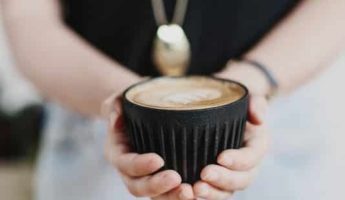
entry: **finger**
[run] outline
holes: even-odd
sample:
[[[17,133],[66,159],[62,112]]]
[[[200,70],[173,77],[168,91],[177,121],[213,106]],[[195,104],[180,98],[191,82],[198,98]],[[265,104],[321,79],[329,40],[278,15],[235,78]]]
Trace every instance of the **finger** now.
[[[256,125],[260,125],[263,123],[266,113],[268,105],[267,99],[264,96],[254,95],[252,96],[250,96],[249,107],[249,121],[254,124]]]
[[[158,155],[154,153],[139,154],[135,153],[128,153],[120,155],[119,155],[114,164],[118,168],[121,173],[127,176],[132,177],[136,177],[145,176],[149,175],[158,170],[164,165],[164,162],[162,158]]]
[[[244,135],[244,143],[245,143],[251,140],[253,136],[254,138],[256,134],[261,134],[263,133],[259,130],[263,130],[262,131],[265,129],[259,127],[262,126],[266,126],[264,125],[254,125],[249,122],[246,122],[245,130]]]
[[[110,163],[114,164],[118,157],[118,156],[128,152],[129,149],[127,137],[126,137],[124,132],[119,129],[114,128],[114,123],[109,123],[108,132],[105,144],[105,153],[106,159],[111,162]],[[116,119],[117,123],[123,123],[121,122],[117,122],[123,120],[121,116]]]
[[[190,200],[194,199],[194,196],[192,186],[188,184],[181,184],[181,185],[169,192],[154,198],[152,199],[155,200]]]
[[[120,115],[115,112],[114,112],[112,113],[111,113],[108,125],[108,134],[107,134],[109,141],[113,143],[114,145],[124,143],[122,142],[128,140],[125,138],[127,138],[124,132],[124,122],[123,115]]]
[[[201,179],[211,185],[222,190],[227,191],[233,191],[242,190],[249,186],[253,179],[255,174],[255,170],[251,170],[244,172],[233,171],[218,165],[208,165],[202,170],[201,175]]]
[[[125,137],[120,135],[124,133],[110,133],[110,131],[108,132],[105,144],[105,149],[104,147],[105,153],[105,157],[111,164],[115,165],[115,160],[120,156],[128,152],[129,148],[128,147],[127,142]],[[115,139],[115,134],[120,134],[116,137]]]
[[[268,148],[268,138],[265,127],[261,126],[251,130],[252,132],[246,130],[245,134],[249,134],[250,136],[246,138],[245,143],[245,147],[240,149],[231,149],[223,151],[217,158],[217,163],[229,169],[237,171],[245,171],[253,168],[258,165],[263,158]]]
[[[102,106],[102,115],[107,117],[109,122],[108,125],[109,125],[108,129],[112,132],[121,131],[123,131],[123,119],[122,112],[121,101],[120,97],[117,97],[113,95],[106,100],[105,101]]]
[[[127,153],[129,149],[128,147],[127,140],[125,137],[123,132],[112,132],[109,128],[108,132],[107,137],[105,141],[105,149],[104,147],[105,152],[105,156],[108,161],[112,164],[115,165],[115,161],[117,160],[120,155]]]
[[[194,195],[192,186],[188,184],[187,184],[184,183],[179,186],[179,192],[178,196],[180,199],[181,200],[190,200],[195,198]]]
[[[116,145],[120,144],[124,144],[128,145],[128,138],[124,131],[124,120],[123,115],[119,115],[116,120],[113,124],[110,124],[111,128],[109,129],[114,131],[109,133],[113,136],[113,140]]]
[[[172,170],[167,170],[158,173],[152,176],[144,176],[146,177],[136,178],[124,177],[124,181],[131,194],[137,197],[156,197],[165,193],[175,188],[180,185],[181,181],[181,177],[178,174],[178,173]]]
[[[226,192],[218,189],[202,181],[200,181],[195,184],[194,183],[193,189],[196,196],[200,198],[214,200],[224,200],[228,199],[232,197],[232,192]]]
[[[121,106],[121,97],[117,96],[119,95],[114,93],[103,102],[101,108],[101,116],[105,118],[108,118],[111,114],[115,112],[119,114],[122,113]]]

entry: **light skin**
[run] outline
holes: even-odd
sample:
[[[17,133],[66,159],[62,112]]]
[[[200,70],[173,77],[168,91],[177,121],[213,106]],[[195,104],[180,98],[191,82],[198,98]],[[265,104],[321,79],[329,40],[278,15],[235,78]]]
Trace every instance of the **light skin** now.
[[[123,125],[122,112],[119,100],[112,96],[104,102],[104,109],[105,115],[109,116],[109,123],[108,142],[106,146],[106,154],[107,158],[119,171],[130,192],[137,197],[150,197],[154,200],[158,200],[169,199],[174,200],[179,199],[184,200],[193,199],[197,197],[208,199],[225,199],[231,197],[235,191],[243,190],[250,184],[254,177],[260,162],[264,156],[268,145],[268,137],[263,117],[267,106],[267,100],[261,95],[252,95],[250,99],[249,111],[249,121],[246,126],[244,142],[244,148],[237,150],[227,150],[221,153],[217,159],[217,164],[206,166],[201,173],[201,180],[196,183],[192,186],[187,184],[181,184],[181,178],[174,170],[167,170],[151,175],[164,165],[163,159],[156,154],[151,153],[145,154],[137,154],[129,151],[125,134],[123,131]]]
[[[238,80],[248,86],[252,95],[250,104],[249,121],[247,125],[244,148],[237,150],[228,150],[219,155],[217,165],[207,166],[201,173],[202,180],[193,186],[182,184],[179,175],[172,171],[164,171],[154,175],[148,175],[160,168],[164,163],[158,155],[152,154],[139,155],[128,152],[121,126],[121,110],[113,106],[114,99],[128,86],[139,81],[141,77],[127,69],[98,51],[63,24],[60,16],[58,0],[0,0],[7,33],[15,58],[18,67],[37,87],[45,96],[83,114],[96,117],[101,116],[109,119],[109,127],[108,142],[106,153],[108,159],[120,173],[129,190],[135,195],[151,197],[156,200],[175,199],[192,199],[198,197],[219,200],[225,199],[249,185],[267,148],[268,139],[264,121],[266,102],[264,97],[269,91],[269,86],[263,74],[253,67],[243,63],[225,67],[223,71],[219,72],[216,76]],[[345,26],[343,20],[345,16],[345,0],[305,0],[255,47],[244,56],[258,61],[266,65],[279,82],[280,90],[284,92],[291,91],[313,77],[324,69],[327,65],[345,45]],[[102,104],[104,109],[105,116],[101,114]],[[138,168],[134,166],[146,166]]]

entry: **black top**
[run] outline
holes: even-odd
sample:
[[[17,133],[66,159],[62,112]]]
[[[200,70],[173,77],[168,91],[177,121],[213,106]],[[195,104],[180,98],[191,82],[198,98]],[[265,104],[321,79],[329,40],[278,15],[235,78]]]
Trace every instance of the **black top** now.
[[[294,7],[298,0],[205,0],[189,0],[189,3],[183,27],[191,43],[192,57],[188,74],[210,74],[220,70],[226,63],[231,58],[239,56],[248,50],[288,12]],[[150,0],[63,0],[64,9],[66,23],[93,45],[109,56],[136,72],[143,75],[157,75],[158,73],[152,63],[151,54],[152,42],[157,28],[154,19]],[[176,0],[164,0],[168,18],[171,19]]]

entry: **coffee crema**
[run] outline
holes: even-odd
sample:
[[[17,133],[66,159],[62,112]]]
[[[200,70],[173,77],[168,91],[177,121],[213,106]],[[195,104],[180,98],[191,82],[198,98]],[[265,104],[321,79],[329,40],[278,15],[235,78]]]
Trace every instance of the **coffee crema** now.
[[[133,103],[145,107],[169,110],[190,110],[210,108],[229,104],[238,100],[245,95],[246,91],[243,87],[236,83],[219,79],[212,78],[201,76],[190,76],[186,77],[164,77],[153,79],[137,85],[131,88],[126,92],[125,97],[126,98]]]

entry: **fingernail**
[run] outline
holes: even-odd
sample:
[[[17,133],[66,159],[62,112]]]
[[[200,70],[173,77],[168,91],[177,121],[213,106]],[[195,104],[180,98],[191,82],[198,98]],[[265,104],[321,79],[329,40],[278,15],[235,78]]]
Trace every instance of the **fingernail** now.
[[[190,197],[188,193],[184,190],[182,190],[179,195],[179,198],[182,199],[189,199]]]
[[[219,165],[220,164],[224,166],[229,167],[232,165],[233,165],[233,159],[228,157],[224,157],[226,156],[222,157],[221,157],[219,161]]]
[[[172,185],[176,184],[176,183],[175,179],[173,175],[168,173],[165,173],[161,174],[161,180],[162,184],[163,184],[168,187]]]
[[[108,118],[110,123],[112,124],[116,122],[115,121],[117,114],[116,112],[112,112],[110,113]]]
[[[260,121],[262,122],[265,120],[266,114],[266,110],[265,112],[264,108],[260,108],[256,113]]]
[[[116,100],[114,106],[115,113],[116,112],[120,112],[121,110],[121,100],[117,99]]]
[[[156,158],[151,158],[149,163],[148,164],[148,168],[153,170],[157,170],[162,167],[164,166],[164,162],[157,162]]]
[[[265,105],[258,105],[257,108],[257,116],[261,122],[263,122],[266,116],[266,113],[267,109]]]
[[[179,195],[179,198],[182,199],[186,199],[186,197],[184,193],[184,191],[181,191]]]
[[[256,113],[257,115],[257,117],[261,124],[262,122],[263,124],[265,117],[265,113],[261,111],[260,111]]]
[[[204,178],[205,180],[210,181],[216,181],[218,178],[219,177],[217,172],[213,171],[209,171]]]
[[[169,175],[167,174],[161,174],[160,177],[160,181],[162,185],[167,187],[170,186],[171,183],[170,183],[169,179]]]
[[[204,185],[201,185],[199,189],[200,190],[198,196],[201,197],[206,197],[208,195],[209,191],[208,192],[208,187]]]

